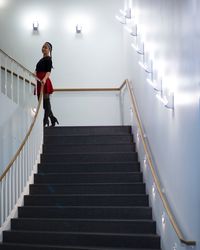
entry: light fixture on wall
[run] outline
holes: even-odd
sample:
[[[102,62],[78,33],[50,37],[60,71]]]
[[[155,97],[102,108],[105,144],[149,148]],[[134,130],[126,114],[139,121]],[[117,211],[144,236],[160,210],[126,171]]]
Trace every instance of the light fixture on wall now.
[[[147,155],[144,156],[143,164],[145,171],[147,167]]]
[[[142,44],[139,48],[139,46],[134,44],[133,42],[131,45],[135,50],[138,54],[143,55],[144,55],[144,45],[142,42]]]
[[[77,24],[76,27],[76,33],[78,34],[82,33],[82,26],[79,24]]]
[[[149,84],[150,85],[154,88],[154,90],[158,91],[162,91],[162,79],[160,79],[154,80],[152,76],[151,78],[147,78],[147,81]]]
[[[161,93],[156,95],[157,99],[163,103],[166,108],[170,109],[174,109],[174,93],[172,92],[168,93],[170,94],[163,93],[163,90]]]
[[[34,31],[38,31],[39,27],[39,22],[36,20],[34,20],[33,23],[33,29]]]
[[[126,18],[123,16],[119,16],[117,15],[115,16],[118,21],[122,24],[126,24]]]
[[[135,25],[137,24],[133,25],[130,27],[126,26],[125,29],[129,32],[131,36],[137,36],[137,25]]]
[[[154,199],[155,197],[156,191],[156,187],[155,183],[153,183],[152,188],[152,193]]]
[[[163,212],[161,218],[162,224],[164,228],[166,224],[166,217],[165,212]]]
[[[177,250],[177,243],[174,243],[172,249],[173,250]]]
[[[131,19],[131,8],[129,8],[125,10],[120,9],[120,12],[125,18],[130,19]]]
[[[148,64],[143,61],[144,62],[140,61],[138,62],[140,66],[144,69],[146,73],[153,74],[153,64],[151,60]]]

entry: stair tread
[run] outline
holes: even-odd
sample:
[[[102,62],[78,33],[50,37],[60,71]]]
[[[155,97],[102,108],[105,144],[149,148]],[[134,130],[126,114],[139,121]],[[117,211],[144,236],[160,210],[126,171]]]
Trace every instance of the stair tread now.
[[[127,154],[127,155],[132,154],[136,154],[138,153],[134,151],[128,152],[123,152],[125,151],[120,152],[116,151],[117,152],[88,152],[90,153],[86,152],[70,153],[52,153],[48,152],[50,153],[46,152],[48,153],[44,152],[46,153],[43,152],[43,155],[47,156],[50,155],[56,156],[65,155],[102,155],[103,153],[103,155],[107,154],[105,155],[124,154],[122,155]]]
[[[92,175],[101,174],[110,175],[121,174],[119,175],[123,174],[127,175],[128,173],[128,175],[133,174],[138,174],[142,175],[142,173],[138,171],[139,172],[123,172],[119,171],[121,172],[73,172],[67,173],[69,172],[63,173],[65,172],[59,173],[61,172],[51,173],[39,173],[35,175],[43,175],[41,176],[48,175],[65,175],[63,174],[70,175],[83,175],[94,174]]]
[[[85,219],[79,218],[47,218],[25,218],[21,217],[23,218],[15,218],[11,220],[25,220],[23,221],[31,220],[36,221],[34,220],[51,221],[61,221],[63,222],[68,221],[77,222],[81,221],[98,222],[131,222],[142,222],[140,223],[146,222],[150,223],[153,222],[154,224],[154,220],[150,219],[93,219],[83,218]]]
[[[49,194],[51,195],[43,194],[33,194],[29,195],[25,195],[24,197],[49,197],[47,196],[56,197],[77,197],[81,196],[88,197],[111,197],[109,196],[118,197],[124,196],[131,197],[142,197],[140,196],[145,197],[149,195],[145,194]]]
[[[121,182],[117,183],[119,182],[115,183],[66,183],[62,184],[54,183],[46,184],[48,183],[43,183],[29,184],[32,186],[50,186],[48,185],[55,186],[72,186],[87,185],[137,185],[139,184],[144,185],[144,182],[126,182],[128,183],[124,182],[120,183]]]
[[[131,161],[115,162],[102,162],[104,163],[96,162],[98,163],[94,162],[85,162],[81,163],[82,165],[94,164],[97,165],[114,165],[112,164],[116,165],[131,164],[139,164],[137,165],[141,164],[136,160],[135,161]],[[41,163],[38,165],[56,165],[54,164],[61,165],[76,165],[78,164],[76,163],[65,163],[59,162],[55,163],[50,162],[46,163]],[[80,164],[80,163],[78,163],[79,166]]]
[[[112,236],[125,236],[129,237],[133,236],[142,237],[148,237],[161,238],[156,234],[146,234],[126,233],[113,233],[105,232],[107,233],[101,232],[66,232],[48,231],[33,231],[15,230],[8,230],[3,232],[8,233],[22,233],[31,234],[33,233],[42,234],[46,233],[55,235],[56,234],[76,235],[96,235],[103,236],[101,235]]]
[[[159,250],[161,249],[157,249],[135,248],[120,248],[104,247],[100,247],[82,246],[66,246],[48,245],[44,244],[40,245],[36,244],[37,245],[28,244],[10,243],[6,243],[0,244],[1,247],[1,245],[17,247],[23,246],[28,248],[26,249],[30,249],[28,247],[34,248],[38,248],[39,246],[39,250],[41,248],[45,248],[47,247],[51,249],[51,250],[64,249],[72,249],[89,250]]]
[[[98,208],[105,208],[107,209],[112,208],[116,209],[117,208],[132,209],[134,208],[135,209],[146,209],[150,210],[151,208],[148,206],[104,206],[106,205],[102,206],[82,206],[84,205],[78,206],[64,206],[60,207],[50,206],[49,205],[47,206],[22,206],[23,209],[23,207],[26,208],[46,208],[44,209],[53,208],[61,209],[70,208],[89,208],[93,209]]]

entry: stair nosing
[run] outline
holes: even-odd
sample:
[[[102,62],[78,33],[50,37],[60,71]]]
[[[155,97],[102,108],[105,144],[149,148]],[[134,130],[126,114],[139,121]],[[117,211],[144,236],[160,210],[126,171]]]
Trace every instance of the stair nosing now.
[[[61,234],[78,235],[97,235],[115,236],[134,236],[145,237],[147,236],[156,238],[160,238],[161,237],[156,234],[139,234],[121,233],[116,233],[98,232],[71,232],[59,231],[61,232],[53,231],[34,231],[16,230],[8,230],[3,232],[7,232],[16,233],[14,232],[21,233],[29,233],[27,234],[34,233],[45,233],[54,234],[58,234],[63,233]]]

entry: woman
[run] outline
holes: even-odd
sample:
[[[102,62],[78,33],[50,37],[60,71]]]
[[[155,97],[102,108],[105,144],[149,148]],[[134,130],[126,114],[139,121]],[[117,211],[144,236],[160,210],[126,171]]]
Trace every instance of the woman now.
[[[43,119],[44,126],[49,126],[49,119],[50,117],[52,127],[53,125],[54,127],[56,123],[59,124],[57,119],[53,114],[51,108],[50,100],[50,96],[53,92],[53,87],[50,78],[49,78],[51,73],[52,65],[52,47],[51,43],[47,42],[46,41],[42,47],[43,58],[40,59],[36,66],[35,74],[41,81],[41,82],[37,82],[37,95],[39,99],[39,97],[41,89],[41,83],[44,84],[43,97],[44,117],[44,121]]]

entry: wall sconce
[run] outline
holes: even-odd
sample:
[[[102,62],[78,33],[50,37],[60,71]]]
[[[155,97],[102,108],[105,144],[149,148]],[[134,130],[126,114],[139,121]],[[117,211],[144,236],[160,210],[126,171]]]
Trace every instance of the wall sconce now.
[[[172,250],[177,250],[177,243],[174,243],[173,248],[172,246]]]
[[[159,78],[155,80],[154,79],[154,73],[155,73],[154,71],[151,75],[151,78],[148,78],[146,79],[149,84],[150,85],[155,89],[153,90],[160,91],[162,92],[162,80],[163,79]]]
[[[39,27],[39,23],[36,19],[34,22],[33,20],[33,29],[34,31],[38,31]]]
[[[137,36],[137,25],[132,25],[134,26],[128,27],[126,25],[125,29],[129,32],[131,36]]]
[[[143,164],[145,171],[147,167],[147,156],[145,155],[144,157]]]
[[[130,19],[131,19],[131,8],[129,8],[125,10],[121,10],[120,8],[120,12],[125,18]]]
[[[154,199],[155,197],[156,191],[156,187],[155,183],[153,183],[152,188],[152,193]]]
[[[78,24],[76,26],[76,33],[78,34],[82,33],[82,26]]]
[[[153,74],[153,64],[151,60],[147,65],[145,62],[141,62],[140,60],[139,64],[145,71],[146,73]]]
[[[156,95],[157,99],[161,101],[164,105],[166,108],[170,109],[174,109],[174,93],[170,92],[167,96],[165,93],[164,95],[162,91],[161,93]]]
[[[165,227],[166,223],[165,213],[163,211],[161,219],[163,227]]]
[[[116,19],[122,24],[126,24],[126,18],[124,16],[120,16],[116,15]]]
[[[141,49],[137,44],[136,46],[133,42],[131,45],[135,50],[138,54],[143,55],[144,55],[144,43],[142,43]]]

